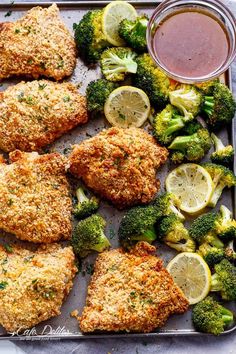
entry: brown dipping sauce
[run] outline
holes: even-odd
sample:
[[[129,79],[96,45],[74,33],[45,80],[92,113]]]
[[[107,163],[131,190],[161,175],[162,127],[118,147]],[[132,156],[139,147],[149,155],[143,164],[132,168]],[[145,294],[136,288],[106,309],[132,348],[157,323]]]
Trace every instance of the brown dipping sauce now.
[[[228,38],[223,26],[216,19],[205,13],[193,10],[185,10],[187,11],[176,13],[163,20],[156,30],[153,40],[153,46],[155,55],[161,64],[169,71],[176,75],[192,78],[196,78],[210,74],[222,66],[225,62],[227,58],[229,49]]]

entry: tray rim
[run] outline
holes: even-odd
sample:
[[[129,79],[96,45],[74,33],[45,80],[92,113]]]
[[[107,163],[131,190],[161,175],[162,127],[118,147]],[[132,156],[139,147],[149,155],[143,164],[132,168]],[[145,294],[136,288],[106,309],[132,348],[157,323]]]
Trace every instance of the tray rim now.
[[[85,334],[81,333],[75,334],[62,334],[40,335],[9,335],[6,334],[0,335],[0,341],[3,340],[19,341],[24,340],[48,340],[85,339],[123,338],[133,338],[140,337],[138,338],[167,337],[173,336],[175,337],[192,336],[197,337],[201,336],[208,337],[215,337],[214,335],[195,331],[190,329],[182,329],[178,330],[160,330],[156,332],[144,333],[105,333]],[[23,1],[16,1],[12,4],[0,3],[0,10],[12,8],[10,9],[29,8],[35,6],[43,6],[41,7],[51,6],[54,2],[60,8],[68,7],[69,8],[78,7],[82,9],[90,7],[99,7],[107,5],[111,0],[105,0],[99,1],[93,0],[85,1],[87,0],[49,1],[35,1],[27,2]],[[131,0],[129,3],[138,7],[154,7],[162,1],[159,0],[143,0],[139,1]],[[231,132],[231,138],[233,147],[236,149],[236,115],[232,121]],[[232,92],[232,69],[231,65],[225,73],[227,84]],[[220,334],[220,336],[224,336],[236,331],[236,325]],[[233,213],[236,218],[236,208],[235,204],[236,198],[236,188],[233,189],[233,204],[234,208]],[[236,173],[236,155],[235,153],[233,168],[235,175]]]

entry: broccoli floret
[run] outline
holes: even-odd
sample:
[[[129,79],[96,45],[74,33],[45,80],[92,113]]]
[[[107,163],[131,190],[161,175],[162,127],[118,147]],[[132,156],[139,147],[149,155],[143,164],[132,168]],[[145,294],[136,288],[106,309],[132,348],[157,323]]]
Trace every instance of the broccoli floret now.
[[[224,307],[211,297],[209,296],[203,300],[195,305],[192,312],[192,319],[194,326],[198,331],[206,333],[210,333],[216,335],[218,335],[222,333],[226,327],[230,326],[233,323],[234,319],[233,313],[231,311]]]
[[[202,159],[209,150],[211,146],[211,142],[210,135],[207,129],[203,128],[200,128],[197,132],[189,136],[179,136],[174,139],[171,144],[168,148],[171,150],[176,150],[180,152],[184,155],[184,159],[188,161],[198,161]],[[179,159],[182,163],[182,154],[181,157],[176,158],[176,156],[174,156],[174,162]]]
[[[219,82],[219,81],[218,77],[217,79],[196,84],[195,85],[203,94],[204,95],[212,95],[213,93],[215,84]]]
[[[171,156],[171,161],[175,164],[180,164],[185,160],[185,156],[184,153],[183,153],[179,151],[176,151],[172,153]]]
[[[165,192],[160,195],[154,200],[153,205],[154,205],[156,209],[158,214],[158,218],[164,217],[174,213],[180,220],[185,220],[185,217],[179,210],[180,201],[179,200],[175,195],[171,193]]]
[[[78,46],[79,54],[86,62],[90,63],[94,63],[98,61],[103,50],[110,46],[105,37],[102,30],[102,20],[103,10],[93,10],[87,12],[83,17],[79,23],[80,24],[74,24],[75,36],[75,40]]]
[[[125,19],[120,23],[119,28],[119,34],[121,38],[123,38],[128,45],[129,46],[138,52],[143,52],[147,51],[146,34],[147,26],[148,22],[148,18],[145,14],[141,16],[137,17],[136,20],[132,21]]]
[[[217,233],[217,234],[222,241],[225,242],[236,239],[236,221],[232,218],[232,214],[230,210],[225,206],[221,204],[220,210],[219,217],[216,223],[216,225],[215,229]]]
[[[202,111],[206,114],[207,118],[207,122],[213,129],[217,129],[230,123],[234,117],[236,109],[236,103],[232,93],[227,86],[221,83],[216,83],[214,86],[213,92],[211,96],[205,96]]]
[[[137,64],[134,60],[136,57],[136,53],[129,48],[121,47],[112,47],[114,48],[109,48],[102,53],[100,61],[102,74],[104,75],[107,80],[115,82],[117,81],[121,81],[125,79],[125,75],[129,73],[136,73],[137,69]]]
[[[219,214],[215,212],[210,212],[200,216],[196,219],[194,221],[190,227],[189,229],[189,233],[192,238],[199,244],[207,243],[212,246],[214,246],[217,248],[222,248],[223,250],[224,245],[217,236],[215,231],[216,225],[217,222],[219,218]]]
[[[211,291],[215,291],[220,292],[222,299],[230,301],[235,301],[236,299],[236,267],[230,263],[227,259],[223,259],[220,263],[215,265],[214,270],[215,268],[215,272],[212,276],[211,283]]]
[[[118,232],[119,238],[121,244],[124,248],[128,248],[138,241],[146,241],[152,243],[156,239],[156,235],[155,231],[154,226],[158,218],[158,214],[154,206],[139,206],[131,209],[124,215],[121,221]]]
[[[185,118],[179,114],[179,113],[176,108],[169,104],[168,104],[164,110],[163,110],[154,117],[153,122],[153,131],[154,135],[160,143],[164,144],[168,144],[169,143],[175,138],[176,134],[177,131],[184,127],[185,122]]]
[[[153,61],[149,54],[145,53],[139,56],[136,60],[138,65],[137,73],[133,77],[133,85],[143,90],[148,96],[150,100],[154,107],[161,108],[167,104],[168,100],[169,90],[170,84],[170,80],[164,72],[159,69]]]
[[[77,218],[82,219],[89,216],[94,213],[96,212],[99,207],[99,199],[94,196],[93,195],[90,199],[86,196],[82,187],[81,187],[76,190],[76,194],[78,201],[78,203],[74,209],[73,213]]]
[[[218,263],[225,258],[225,252],[222,248],[218,248],[214,246],[212,246],[207,243],[203,243],[199,248],[197,252],[199,254],[203,257],[207,264],[211,267]]]
[[[184,226],[182,222],[176,214],[171,214],[165,217],[164,217],[158,222],[157,227],[157,233],[159,240],[164,242],[170,247],[180,252],[195,252],[196,245],[194,241],[190,237],[188,231]]]
[[[208,206],[213,207],[215,207],[218,201],[221,196],[223,189],[226,187],[230,188],[236,185],[236,177],[232,171],[224,166],[215,164],[213,163],[203,163],[202,165],[208,172],[210,174],[213,181],[214,186],[214,190]]]
[[[86,91],[87,104],[87,108],[89,112],[93,112],[95,114],[100,113],[104,113],[104,105],[106,100],[112,91],[118,87],[118,84],[109,81],[104,79],[100,79],[92,81],[88,84]]]
[[[213,163],[220,164],[225,166],[229,166],[232,164],[234,156],[234,149],[232,145],[229,145],[225,146],[219,138],[213,133],[212,132],[211,137],[215,148],[215,152],[213,152],[211,156],[211,160]]]
[[[198,130],[203,128],[202,124],[195,119],[192,121],[187,122],[181,131],[181,134],[179,135],[191,135],[197,132]]]
[[[105,237],[104,231],[106,223],[104,219],[98,214],[94,214],[85,219],[79,221],[72,235],[72,240],[71,242],[75,253],[81,257],[85,257],[92,251],[101,252],[110,247],[110,243],[106,236]]]
[[[186,121],[192,120],[200,111],[200,110],[202,103],[202,95],[196,87],[191,85],[181,85],[181,86],[176,89],[178,90],[171,91],[169,94],[170,103],[175,106],[184,114]]]

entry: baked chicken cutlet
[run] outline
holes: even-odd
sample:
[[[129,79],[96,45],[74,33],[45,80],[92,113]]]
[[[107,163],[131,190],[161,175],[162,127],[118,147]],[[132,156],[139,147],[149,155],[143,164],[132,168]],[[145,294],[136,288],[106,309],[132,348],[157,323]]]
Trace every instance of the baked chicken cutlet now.
[[[86,105],[86,99],[80,95],[75,85],[68,83],[57,83],[46,80],[39,80],[41,81],[23,82],[16,85],[8,87],[4,92],[0,92],[0,149],[8,152],[17,149],[24,151],[35,151],[52,142],[57,138],[79,124],[86,123],[88,119]]]
[[[70,169],[71,173],[80,178],[96,193],[109,200],[119,208],[128,207],[137,204],[150,202],[159,189],[160,184],[156,177],[156,170],[166,161],[168,154],[167,149],[158,145],[153,137],[142,129],[136,128],[131,128],[125,129],[114,127],[100,133],[94,137],[84,141],[79,145],[75,145],[70,157]]]
[[[157,328],[163,326],[170,315],[184,313],[188,308],[188,301],[181,290],[175,284],[171,276],[163,266],[162,261],[154,255],[152,255],[156,248],[145,242],[140,242],[128,253],[121,249],[116,249],[104,252],[98,255],[93,276],[89,285],[85,308],[80,319],[80,327],[83,332],[104,331],[150,332]]]
[[[10,154],[11,164],[6,164],[3,160],[0,164],[0,228],[15,235],[19,239],[33,242],[48,243],[54,242],[63,239],[69,239],[71,235],[71,219],[72,205],[69,186],[65,175],[66,163],[66,159],[57,153],[53,153],[45,155],[39,155],[35,152],[31,153],[26,153],[16,150]]]
[[[0,324],[9,332],[20,332],[52,317],[59,315],[62,304],[64,299],[68,294],[72,287],[72,282],[76,272],[74,255],[71,247],[63,248],[58,244],[40,246],[35,252],[29,250],[22,247],[13,246],[10,254],[0,245],[0,289],[1,294],[0,299]]]
[[[56,80],[60,80],[67,76],[71,75],[76,63],[76,46],[72,36],[62,21],[59,15],[59,10],[56,3],[47,8],[35,7],[28,11],[25,16],[13,23],[12,22],[0,23],[0,80],[15,75],[26,75],[37,79],[41,75],[53,78]]]

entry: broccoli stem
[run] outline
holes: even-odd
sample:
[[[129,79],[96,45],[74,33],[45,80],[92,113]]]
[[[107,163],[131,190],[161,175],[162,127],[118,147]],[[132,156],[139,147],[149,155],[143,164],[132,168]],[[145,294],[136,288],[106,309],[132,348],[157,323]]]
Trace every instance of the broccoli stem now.
[[[212,114],[214,105],[214,97],[212,96],[205,96],[204,98],[203,111],[209,115],[210,116]]]
[[[185,221],[185,217],[174,205],[170,205],[170,212],[173,212],[179,219],[183,221],[184,219]]]
[[[223,223],[231,220],[232,216],[232,213],[231,212],[226,206],[222,205],[221,204],[220,211],[223,221]]]
[[[110,247],[110,243],[109,241],[103,232],[102,232],[101,236],[99,238],[99,244],[94,244],[92,247],[92,249],[98,252],[101,252]]]
[[[231,311],[223,307],[222,308],[221,312],[222,316],[222,320],[224,321],[225,326],[228,326],[232,324],[234,319],[233,314]]]
[[[181,116],[175,115],[173,119],[172,118],[168,127],[165,132],[166,135],[168,136],[172,134],[176,131],[179,130],[184,127],[183,116]]]
[[[211,291],[216,292],[221,291],[222,287],[222,285],[220,281],[219,280],[218,274],[216,273],[212,275],[211,278]]]
[[[225,148],[225,147],[221,140],[213,133],[211,135],[212,140],[214,144],[215,150],[217,152]]]
[[[142,237],[142,240],[147,241],[151,243],[152,242],[156,239],[156,234],[154,226],[153,227],[145,231]]]
[[[76,196],[78,200],[79,203],[82,203],[86,201],[90,201],[89,200],[86,196],[82,187],[79,187],[76,191]]]
[[[216,188],[215,188],[212,196],[208,205],[211,207],[215,207],[218,201],[221,196],[222,193],[225,186],[224,183],[219,183]],[[214,181],[213,182],[214,184]]]
[[[183,151],[183,153],[186,149],[186,145],[193,140],[193,135],[189,136],[180,136],[175,138],[174,140],[168,148],[170,149]]]

